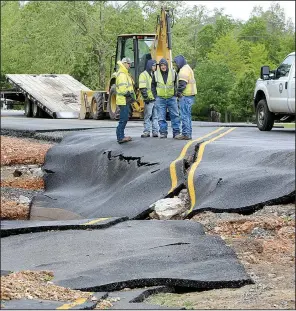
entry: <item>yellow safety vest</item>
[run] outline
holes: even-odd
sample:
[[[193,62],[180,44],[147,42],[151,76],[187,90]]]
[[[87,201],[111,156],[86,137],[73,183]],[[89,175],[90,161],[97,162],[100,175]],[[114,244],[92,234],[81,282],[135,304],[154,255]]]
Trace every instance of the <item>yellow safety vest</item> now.
[[[152,78],[149,73],[146,70],[140,74],[139,79],[139,88],[146,88],[147,90],[148,98],[151,100],[155,99],[154,98],[151,88]]]
[[[157,83],[157,88],[156,86],[157,94],[158,96],[164,98],[169,98],[173,97],[175,92],[174,87],[175,76],[175,72],[170,69],[169,68],[167,82],[165,85],[160,69],[157,69],[155,73],[155,80]]]
[[[197,94],[197,89],[193,71],[188,64],[186,64],[180,69],[178,77],[178,81],[181,80],[183,80],[187,82],[186,88],[185,88],[183,92],[182,92],[184,96],[192,96],[196,94]]]
[[[116,63],[119,65],[119,69],[116,75],[116,104],[119,105],[126,105],[126,97],[124,96],[128,91],[133,94],[134,93],[133,82],[133,81],[127,70],[120,60]]]

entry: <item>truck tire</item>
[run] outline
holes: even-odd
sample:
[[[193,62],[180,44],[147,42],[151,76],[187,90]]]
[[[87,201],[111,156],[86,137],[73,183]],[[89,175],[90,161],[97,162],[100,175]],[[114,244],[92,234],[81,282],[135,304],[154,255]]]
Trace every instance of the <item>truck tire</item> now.
[[[270,112],[265,99],[261,99],[258,103],[256,109],[256,118],[257,126],[260,131],[269,131],[273,128],[274,122],[274,114],[271,112]]]
[[[32,102],[27,96],[25,99],[24,109],[25,113],[24,113],[26,117],[32,117],[32,111],[33,107]]]
[[[41,108],[35,103],[33,103],[32,114],[34,118],[40,118],[42,114]]]
[[[98,92],[93,95],[91,103],[91,116],[93,119],[100,120],[104,119],[105,115],[103,108],[104,102],[104,93],[103,93]]]
[[[107,110],[109,114],[110,119],[113,120],[118,120],[119,118],[120,109],[116,104],[116,86],[117,85],[113,84],[110,89],[110,93],[109,94]]]

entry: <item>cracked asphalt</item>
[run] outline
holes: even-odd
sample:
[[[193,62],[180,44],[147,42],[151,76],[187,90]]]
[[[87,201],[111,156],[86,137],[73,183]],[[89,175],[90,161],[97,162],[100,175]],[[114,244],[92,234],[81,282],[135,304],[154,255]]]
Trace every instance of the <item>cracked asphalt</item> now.
[[[94,217],[128,217],[132,219],[144,219],[151,210],[149,206],[158,200],[167,197],[185,184],[189,191],[191,206],[188,217],[202,210],[222,210],[234,212],[250,213],[267,204],[292,202],[295,191],[295,177],[294,173],[295,161],[294,131],[284,129],[277,129],[267,133],[259,131],[255,128],[230,127],[195,127],[192,141],[178,141],[171,138],[165,139],[148,138],[142,139],[136,136],[134,128],[126,130],[133,133],[134,141],[120,146],[112,136],[112,131],[108,129],[95,129],[75,132],[66,136],[61,143],[51,148],[47,154],[44,169],[47,173],[45,177],[46,191],[34,198],[31,208],[31,219],[49,219],[53,220],[64,219],[74,219]]]
[[[20,136],[35,135],[50,140],[63,141],[48,151],[45,163],[45,192],[35,197],[32,203],[30,213],[31,219],[27,224],[13,223],[0,224],[7,236],[2,239],[1,267],[5,270],[38,269],[50,269],[54,271],[56,281],[59,285],[88,290],[104,291],[116,290],[127,287],[155,286],[159,285],[180,286],[202,289],[243,286],[252,282],[234,253],[219,236],[206,236],[201,224],[184,221],[151,221],[126,219],[144,219],[150,211],[149,206],[156,201],[178,191],[180,184],[188,187],[191,203],[189,217],[204,210],[250,213],[265,204],[292,202],[295,194],[295,131],[291,129],[275,128],[270,132],[261,132],[252,125],[244,127],[240,124],[226,125],[193,122],[193,141],[174,141],[170,133],[168,139],[161,140],[153,138],[141,139],[142,122],[130,121],[126,132],[135,139],[129,144],[118,145],[115,138],[115,128],[118,122],[86,120],[54,120],[28,119],[18,116],[12,117],[2,117],[2,134],[15,133]],[[103,221],[112,225],[106,227],[94,226],[81,231],[77,227],[101,218],[111,218]],[[112,217],[118,217],[122,223],[112,223]],[[47,220],[42,227],[40,220]],[[81,129],[72,133],[69,129]]]

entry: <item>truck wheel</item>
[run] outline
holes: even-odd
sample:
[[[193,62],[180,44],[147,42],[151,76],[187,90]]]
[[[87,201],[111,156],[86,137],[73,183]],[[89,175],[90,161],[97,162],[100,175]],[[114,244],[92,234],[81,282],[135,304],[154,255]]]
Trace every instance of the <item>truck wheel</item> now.
[[[41,110],[39,106],[35,103],[33,103],[33,105],[32,114],[34,118],[39,118],[41,115]]]
[[[274,115],[273,113],[269,111],[266,100],[265,99],[261,99],[258,103],[257,107],[256,108],[256,118],[257,126],[260,131],[269,131],[273,128],[274,122]]]
[[[107,110],[109,114],[110,119],[113,120],[119,119],[120,108],[116,105],[116,86],[117,85],[113,84],[110,89],[110,93],[109,94]]]
[[[104,102],[104,93],[103,93],[98,92],[93,95],[91,103],[91,115],[93,119],[100,120],[104,119],[105,115],[103,108]]]
[[[31,100],[27,97],[25,99],[24,109],[25,113],[24,113],[26,117],[32,117],[32,104]]]

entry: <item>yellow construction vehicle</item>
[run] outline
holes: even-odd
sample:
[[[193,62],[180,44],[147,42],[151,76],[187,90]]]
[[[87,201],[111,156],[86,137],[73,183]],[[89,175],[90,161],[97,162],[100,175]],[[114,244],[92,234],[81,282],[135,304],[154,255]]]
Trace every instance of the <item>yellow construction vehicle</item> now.
[[[173,15],[173,11],[162,7],[161,14],[157,17],[156,34],[122,34],[117,37],[117,43],[116,54],[114,58],[114,70],[113,74],[109,73],[111,77],[105,91],[81,91],[81,105],[79,119],[86,119],[90,118],[95,119],[102,119],[109,118],[113,120],[119,118],[119,109],[116,103],[116,90],[115,85],[117,66],[117,62],[125,57],[129,57],[132,63],[129,71],[133,79],[136,98],[132,105],[131,118],[143,118],[144,104],[139,88],[139,74],[145,70],[147,61],[152,58],[158,62],[162,58],[166,58],[171,69],[172,67],[172,37],[171,32]]]

